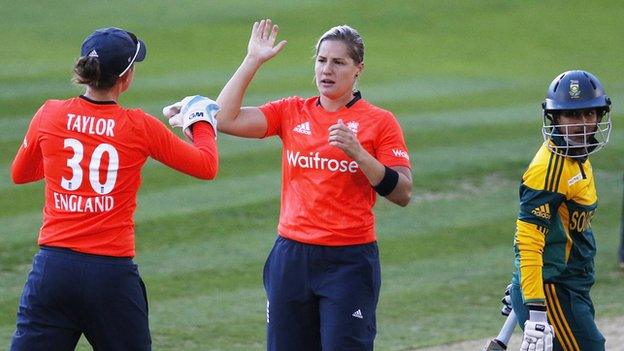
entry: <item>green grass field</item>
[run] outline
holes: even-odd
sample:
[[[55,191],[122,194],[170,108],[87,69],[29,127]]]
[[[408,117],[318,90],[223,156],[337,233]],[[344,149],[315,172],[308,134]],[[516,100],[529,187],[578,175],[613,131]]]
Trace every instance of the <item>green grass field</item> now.
[[[332,26],[347,23],[359,29],[366,42],[366,68],[359,84],[365,98],[395,113],[404,129],[413,165],[414,199],[408,208],[399,208],[382,199],[376,206],[383,281],[379,306],[377,350],[402,350],[494,335],[503,321],[499,314],[499,298],[511,276],[518,179],[541,143],[540,103],[552,78],[565,69],[583,68],[599,76],[614,102],[614,126],[609,147],[592,157],[601,204],[592,224],[598,240],[597,281],[593,293],[598,317],[624,314],[624,276],[615,266],[621,210],[624,143],[622,125],[624,98],[624,47],[619,40],[624,30],[624,8],[619,1],[397,1],[287,2],[210,1],[203,4],[193,1],[36,2],[0,0],[4,15],[0,27],[4,43],[0,48],[0,305],[0,348],[7,348],[14,328],[17,301],[35,251],[43,198],[43,183],[15,187],[10,180],[10,164],[34,112],[46,98],[66,98],[82,92],[68,81],[83,38],[97,27],[118,26],[133,31],[147,43],[148,58],[137,66],[134,86],[120,101],[126,106],[141,107],[158,117],[161,107],[195,92],[214,97],[244,56],[251,24],[257,19],[269,17],[281,26],[280,37],[289,41],[284,51],[260,71],[250,89],[246,104],[257,104],[288,95],[314,96],[312,49],[319,35]],[[220,135],[221,168],[217,181],[202,182],[177,173],[153,161],[145,166],[136,217],[137,258],[148,292],[154,350],[264,350],[265,337],[265,299],[262,284],[262,267],[275,237],[279,208],[280,140],[246,140]],[[79,350],[91,349],[81,340]]]

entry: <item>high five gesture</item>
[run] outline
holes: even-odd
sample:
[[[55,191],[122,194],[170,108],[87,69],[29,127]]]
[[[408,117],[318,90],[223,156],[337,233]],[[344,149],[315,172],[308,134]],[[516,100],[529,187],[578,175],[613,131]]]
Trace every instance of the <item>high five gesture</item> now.
[[[254,23],[248,45],[247,55],[237,70],[224,87],[218,97],[216,102],[222,107],[218,116],[219,130],[225,133],[242,137],[260,138],[266,134],[267,124],[263,114],[257,107],[247,107],[241,108],[243,97],[252,79],[262,64],[276,55],[283,49],[287,42],[282,41],[275,45],[276,39],[280,29],[269,19]]]
[[[266,19],[259,22],[254,22],[250,39],[248,44],[247,59],[256,60],[261,64],[269,60],[280,52],[286,45],[287,41],[283,40],[278,43],[277,45],[275,44],[279,29],[278,25],[274,25],[270,19]]]

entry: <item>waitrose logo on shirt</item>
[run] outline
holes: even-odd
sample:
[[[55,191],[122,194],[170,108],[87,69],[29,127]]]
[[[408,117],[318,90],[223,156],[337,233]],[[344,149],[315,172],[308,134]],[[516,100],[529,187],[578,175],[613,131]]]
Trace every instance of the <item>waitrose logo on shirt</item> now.
[[[356,173],[359,165],[354,161],[342,160],[320,157],[318,152],[310,152],[309,155],[303,155],[299,152],[294,152],[286,149],[286,153],[288,164],[293,167],[308,168],[323,170],[328,170],[332,172],[352,173]]]

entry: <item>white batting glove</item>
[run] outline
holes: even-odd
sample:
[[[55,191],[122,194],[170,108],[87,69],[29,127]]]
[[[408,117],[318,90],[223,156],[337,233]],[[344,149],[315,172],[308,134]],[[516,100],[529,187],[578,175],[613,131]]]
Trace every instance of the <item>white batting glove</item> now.
[[[520,350],[523,351],[553,351],[553,342],[554,332],[552,326],[548,325],[546,313],[545,311],[541,311],[529,310],[530,318],[525,322],[523,339]]]
[[[503,303],[503,307],[501,309],[501,314],[505,316],[508,316],[512,310],[512,305],[511,300],[510,291],[512,284],[509,284],[506,288],[503,298],[501,300],[502,305]]]
[[[180,101],[163,108],[163,115],[168,118],[169,124],[173,127],[181,127],[189,140],[193,141],[191,129],[192,124],[201,121],[207,122],[212,126],[216,139],[217,131],[217,124],[216,115],[219,111],[219,107],[216,102],[208,98],[198,95],[186,97]]]

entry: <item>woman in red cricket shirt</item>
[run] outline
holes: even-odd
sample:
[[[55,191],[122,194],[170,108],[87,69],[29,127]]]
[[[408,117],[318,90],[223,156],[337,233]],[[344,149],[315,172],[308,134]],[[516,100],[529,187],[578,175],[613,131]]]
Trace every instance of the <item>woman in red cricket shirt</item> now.
[[[135,252],[133,215],[136,207],[136,196],[140,182],[140,171],[149,156],[179,171],[203,179],[211,179],[216,176],[218,165],[214,115],[219,108],[207,98],[195,97],[179,117],[194,145],[182,141],[158,120],[139,109],[127,109],[117,103],[119,96],[131,86],[134,74],[134,63],[142,61],[146,55],[146,45],[132,33],[116,28],[103,28],[89,35],[82,44],[81,55],[74,68],[74,82],[85,85],[86,93],[76,98],[46,101],[34,116],[12,166],[13,181],[19,184],[45,179],[45,203],[38,243],[42,249],[36,254],[19,303],[16,330],[13,336],[11,350],[73,350],[83,333],[95,350],[151,350],[151,341],[148,323],[148,306],[145,287],[132,260]],[[192,113],[195,117],[192,123],[188,118]]]
[[[266,262],[264,276],[267,301],[268,350],[372,350],[376,331],[375,314],[381,280],[373,209],[376,193],[401,206],[406,206],[410,200],[412,186],[409,156],[400,126],[393,114],[369,103],[354,88],[364,66],[364,45],[359,33],[349,26],[334,27],[321,36],[316,46],[315,79],[320,96],[308,98],[289,97],[257,107],[241,107],[242,99],[251,80],[262,64],[276,55],[286,45],[285,40],[275,45],[278,29],[269,19],[254,23],[245,59],[221,92],[217,100],[221,108],[218,118],[220,131],[241,137],[256,138],[279,136],[283,143],[281,208],[277,240]]]

